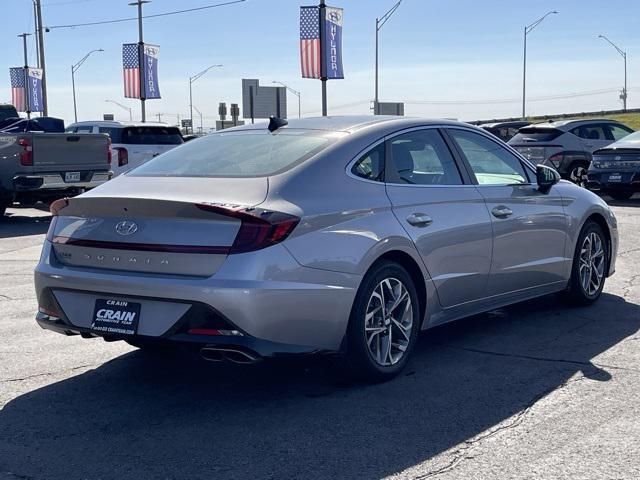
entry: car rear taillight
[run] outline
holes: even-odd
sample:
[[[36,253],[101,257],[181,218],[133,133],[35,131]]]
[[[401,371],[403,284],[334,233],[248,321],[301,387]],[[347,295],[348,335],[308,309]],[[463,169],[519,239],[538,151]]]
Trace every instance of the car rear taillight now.
[[[69,205],[69,199],[65,197],[66,198],[58,199],[51,203],[50,207],[50,211],[52,215],[51,222],[48,229],[46,237],[48,241],[53,241],[56,224],[61,211]]]
[[[23,166],[33,166],[33,148],[30,143],[28,139],[24,138],[18,140],[18,145],[24,149],[20,156],[20,164]]]
[[[118,166],[120,167],[124,166],[128,164],[128,152],[126,148],[118,148]]]
[[[259,250],[284,241],[291,233],[300,221],[299,217],[279,212],[270,211],[256,208],[216,204],[201,203],[196,205],[199,209],[229,217],[239,219],[241,224],[233,244],[229,250],[229,254],[242,253]]]
[[[558,168],[562,162],[564,158],[564,156],[562,153],[558,153],[553,155],[549,158],[549,160],[555,168]]]
[[[108,143],[107,158],[107,162],[110,167],[112,163],[112,148],[111,143],[112,145],[111,138],[108,138]]]

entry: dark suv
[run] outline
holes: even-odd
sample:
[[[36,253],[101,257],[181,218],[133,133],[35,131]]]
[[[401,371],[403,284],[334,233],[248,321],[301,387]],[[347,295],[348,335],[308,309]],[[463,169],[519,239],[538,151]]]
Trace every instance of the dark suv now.
[[[617,121],[603,119],[599,120],[590,119],[588,120],[569,120],[536,124],[522,128],[508,143],[534,164],[544,164],[555,168],[563,178],[568,179],[583,187],[587,187],[587,171],[591,162],[594,151],[601,149],[633,132],[631,128]]]

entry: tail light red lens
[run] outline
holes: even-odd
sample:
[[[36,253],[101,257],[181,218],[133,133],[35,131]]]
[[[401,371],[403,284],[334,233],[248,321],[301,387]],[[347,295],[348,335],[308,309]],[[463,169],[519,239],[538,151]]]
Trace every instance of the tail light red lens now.
[[[555,168],[558,168],[563,160],[563,154],[561,153],[557,153],[549,158],[549,160]]]
[[[120,167],[124,166],[128,164],[128,152],[126,148],[118,148],[118,166]]]
[[[20,155],[20,164],[24,166],[33,166],[33,148],[30,143],[28,139],[24,138],[19,139],[18,143],[24,150]]]
[[[112,164],[112,152],[113,154],[111,143],[112,145],[111,138],[108,138],[108,145],[107,158],[107,162],[109,166]]]
[[[230,254],[243,253],[262,249],[284,241],[292,232],[300,221],[299,217],[283,213],[254,208],[214,204],[196,204],[199,209],[241,220],[241,225],[234,242],[229,251]]]
[[[48,241],[53,241],[57,222],[59,216],[61,211],[69,205],[69,198],[64,198],[53,201],[50,206],[50,211],[52,215],[52,219],[48,229],[46,237]]]

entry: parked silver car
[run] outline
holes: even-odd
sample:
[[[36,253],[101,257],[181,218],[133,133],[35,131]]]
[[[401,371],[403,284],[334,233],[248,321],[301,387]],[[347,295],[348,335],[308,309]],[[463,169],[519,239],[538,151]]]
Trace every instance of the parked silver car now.
[[[632,133],[632,129],[621,123],[613,120],[599,119],[588,119],[586,120],[568,120],[535,124],[521,128],[518,132],[508,143],[533,163],[539,163],[553,167],[565,178],[583,187],[587,187],[587,173],[592,157],[593,152],[606,146]]]
[[[557,172],[542,165],[536,169],[505,144],[480,129],[462,123],[390,117],[333,117],[296,120],[236,128],[189,142],[88,193],[52,205],[53,218],[35,275],[39,309],[37,320],[42,327],[64,333],[126,341],[143,348],[178,342],[193,345],[206,359],[253,363],[266,356],[335,352],[351,370],[370,380],[388,379],[404,368],[419,331],[470,315],[550,293],[563,292],[581,305],[596,301],[614,268],[618,241],[615,217],[605,202],[591,192],[559,179]]]

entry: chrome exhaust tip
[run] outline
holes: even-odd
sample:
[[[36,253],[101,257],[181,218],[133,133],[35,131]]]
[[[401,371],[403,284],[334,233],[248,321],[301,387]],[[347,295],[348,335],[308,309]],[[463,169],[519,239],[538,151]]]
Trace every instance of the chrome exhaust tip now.
[[[209,347],[204,347],[199,351],[202,358],[208,361],[220,362],[225,361],[238,364],[253,364],[261,361],[260,357],[252,353],[242,350],[231,348]]]

